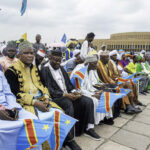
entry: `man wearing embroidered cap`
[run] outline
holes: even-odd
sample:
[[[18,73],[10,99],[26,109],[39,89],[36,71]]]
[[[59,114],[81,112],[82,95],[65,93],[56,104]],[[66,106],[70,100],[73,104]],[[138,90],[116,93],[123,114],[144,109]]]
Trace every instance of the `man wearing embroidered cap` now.
[[[13,66],[9,67],[5,74],[12,91],[17,98],[18,103],[20,103],[23,107],[25,109],[28,111],[32,112],[32,113],[37,115],[37,112],[35,108],[37,108],[41,111],[45,111],[44,112],[48,111],[47,107],[46,107],[49,103],[49,98],[50,96],[48,90],[42,85],[36,66],[32,64],[34,59],[34,54],[32,44],[27,41],[20,43],[19,48],[19,59]],[[38,97],[39,101],[34,97]]]
[[[44,83],[47,88],[48,88],[54,102],[56,103],[69,115],[76,118],[76,119],[80,121],[76,123],[76,135],[79,136],[84,133],[85,133],[93,139],[98,140],[99,140],[99,136],[97,135],[93,129],[94,127],[94,108],[92,100],[88,97],[82,95],[78,90],[74,88],[66,72],[63,67],[60,66],[60,65],[62,58],[62,52],[58,49],[54,50],[52,50],[49,56],[49,62],[44,66],[42,70],[41,70]]]
[[[105,120],[104,124],[105,123],[106,123],[110,125],[114,124],[113,123],[112,116],[113,118],[112,114],[112,111],[109,111],[111,112],[107,114],[97,113],[96,114],[96,109],[98,106],[98,102],[99,104],[100,97],[103,91],[97,90],[94,86],[98,85],[105,86],[103,82],[99,79],[97,72],[97,66],[98,58],[97,54],[93,52],[93,54],[89,56],[85,59],[85,64],[89,65],[88,66],[86,73],[81,85],[81,90],[83,94],[89,97],[93,100],[94,106],[94,117],[95,123],[97,126],[100,122],[100,121],[104,120],[105,117]],[[107,116],[108,119],[106,119],[105,116]]]
[[[51,111],[55,110],[49,108],[56,108],[61,109],[60,107],[50,100],[50,95],[47,88],[44,87],[40,80],[37,67],[33,65],[34,55],[32,44],[27,41],[26,41],[19,43],[19,58],[17,62],[15,64],[8,68],[5,74],[6,77],[10,86],[12,93],[16,96],[17,100],[18,103],[26,110],[36,115],[41,120],[50,120],[50,111],[53,110]],[[44,112],[45,116],[42,115]]]

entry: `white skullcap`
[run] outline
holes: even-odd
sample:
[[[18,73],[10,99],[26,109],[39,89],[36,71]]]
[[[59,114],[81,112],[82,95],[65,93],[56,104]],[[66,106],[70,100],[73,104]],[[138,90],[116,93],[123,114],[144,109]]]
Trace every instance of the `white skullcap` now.
[[[141,54],[146,53],[146,52],[147,51],[143,50],[142,49]]]
[[[110,56],[117,55],[118,54],[117,50],[114,50],[110,52],[109,55]]]
[[[101,51],[100,56],[107,56],[108,55],[109,57],[109,52],[107,51]]]
[[[105,47],[107,46],[103,43],[101,46],[101,48]]]
[[[89,55],[91,56],[87,56],[85,60],[85,64],[92,62],[94,62],[98,61],[98,56],[96,55]]]

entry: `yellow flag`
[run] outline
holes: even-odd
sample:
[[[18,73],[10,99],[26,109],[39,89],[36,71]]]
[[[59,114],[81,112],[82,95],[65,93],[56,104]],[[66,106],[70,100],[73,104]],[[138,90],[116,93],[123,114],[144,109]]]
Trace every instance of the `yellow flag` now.
[[[23,41],[27,41],[27,33],[24,33],[22,36],[22,38],[25,40]]]

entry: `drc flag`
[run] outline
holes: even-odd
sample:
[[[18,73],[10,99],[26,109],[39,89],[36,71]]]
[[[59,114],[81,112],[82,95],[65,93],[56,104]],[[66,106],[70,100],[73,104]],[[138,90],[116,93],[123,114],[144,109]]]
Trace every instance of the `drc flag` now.
[[[50,122],[54,124],[52,131],[51,138],[49,138],[49,141],[48,139],[51,149],[52,150],[60,150],[65,139],[72,127],[75,125],[76,121],[75,119],[65,114],[58,111],[55,111],[54,113],[54,117],[51,118]]]
[[[122,78],[118,78],[118,83],[119,85],[126,82],[130,83],[132,85],[136,84],[139,79],[140,81],[140,78],[135,78],[131,79],[133,78],[128,79]]]
[[[85,74],[87,70],[87,66],[85,66],[85,67],[79,70],[74,73],[71,79],[71,82],[75,88],[80,89],[81,89],[81,85],[83,80],[85,76]]]
[[[24,120],[24,123],[20,131],[17,142],[17,150],[26,150],[31,149],[37,147],[47,140],[48,140],[50,136],[54,125],[53,124],[53,123],[48,122],[44,121],[28,119]]]
[[[119,99],[124,97],[126,95],[123,93],[117,93],[105,92],[101,95],[100,100],[98,106],[96,110],[96,112],[102,113],[106,114],[109,113],[112,108],[113,104]]]

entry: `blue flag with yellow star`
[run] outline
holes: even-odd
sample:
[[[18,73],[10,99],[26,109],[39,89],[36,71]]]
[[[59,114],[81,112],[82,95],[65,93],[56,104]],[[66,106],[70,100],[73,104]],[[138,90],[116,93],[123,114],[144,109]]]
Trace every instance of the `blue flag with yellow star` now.
[[[66,115],[62,112],[58,111],[54,111],[54,112],[49,121],[44,121],[29,119],[24,120],[24,123],[20,131],[18,136],[16,150],[28,150],[39,146],[46,141],[48,141],[51,148],[51,150],[60,150],[65,139],[71,129],[75,124],[77,120],[67,115]]]
[[[16,150],[26,150],[31,149],[37,147],[50,138],[50,137],[54,124],[50,122],[37,120],[30,119],[26,119],[25,121],[24,119],[24,123],[22,127],[18,136]]]
[[[75,124],[77,120],[65,114],[58,111],[55,111],[54,113],[54,117],[52,117],[50,122],[54,123],[53,130],[52,128],[51,138],[48,140],[51,148],[51,150],[60,150],[65,139],[71,129]]]
[[[101,95],[100,100],[98,106],[96,110],[96,112],[108,114],[106,113],[109,113],[112,108],[113,104],[119,99],[124,97],[129,91],[130,90],[126,89],[121,91],[123,93],[117,93],[105,92]],[[126,90],[128,91],[125,91]]]

